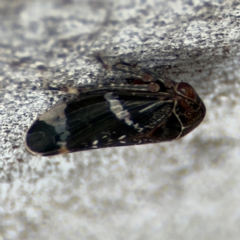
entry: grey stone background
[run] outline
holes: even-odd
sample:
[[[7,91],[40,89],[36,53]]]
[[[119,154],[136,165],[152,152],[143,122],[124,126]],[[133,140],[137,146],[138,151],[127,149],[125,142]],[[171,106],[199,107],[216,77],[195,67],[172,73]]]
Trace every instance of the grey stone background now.
[[[114,1],[70,0],[30,1],[16,0],[8,1],[0,0],[0,7],[0,160],[0,239],[86,239],[173,240],[240,239],[240,148],[239,62],[240,46],[240,1],[226,0],[205,1],[197,0],[152,0]],[[199,127],[183,139],[167,143],[80,152],[49,158],[33,157],[24,148],[24,134],[39,114],[43,113],[62,98],[64,94],[44,90],[42,86],[45,81],[53,85],[62,85],[69,84],[76,86],[83,84],[117,81],[121,81],[121,76],[107,76],[92,57],[95,51],[100,51],[106,56],[116,59],[120,57],[125,61],[137,63],[142,66],[151,68],[175,80],[189,82],[205,102],[207,109],[207,116]]]

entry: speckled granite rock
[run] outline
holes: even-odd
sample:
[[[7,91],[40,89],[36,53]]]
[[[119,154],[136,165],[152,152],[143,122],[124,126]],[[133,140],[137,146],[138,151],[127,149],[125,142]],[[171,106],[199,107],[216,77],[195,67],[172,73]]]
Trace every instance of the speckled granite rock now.
[[[240,39],[239,30],[240,2],[231,0],[213,1],[184,1],[180,0],[158,1],[93,1],[56,0],[44,1],[6,1],[0,0],[0,86],[2,90],[0,94],[0,222],[0,239],[141,239],[145,240],[192,239],[239,239],[240,185],[239,169],[240,165],[239,134],[240,130],[239,79],[239,65]],[[114,81],[121,81],[120,76],[107,76],[92,57],[93,53],[98,51],[113,59],[121,58],[155,70],[175,80],[190,82],[205,102],[208,112],[204,122],[195,130],[185,138],[169,143],[90,151],[47,158],[34,157],[27,153],[24,146],[24,135],[28,128],[38,115],[44,112],[61,99],[63,94],[43,90],[42,84],[47,81],[53,85],[69,84],[76,86],[84,84]]]

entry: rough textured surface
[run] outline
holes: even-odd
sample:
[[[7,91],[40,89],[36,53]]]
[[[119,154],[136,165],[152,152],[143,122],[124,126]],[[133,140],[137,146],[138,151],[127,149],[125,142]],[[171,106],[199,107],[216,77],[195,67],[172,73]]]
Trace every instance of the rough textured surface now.
[[[239,70],[240,39],[239,30],[240,2],[231,0],[207,1],[194,0],[148,1],[122,1],[118,3],[110,1],[69,0],[31,1],[6,1],[0,0],[0,85],[2,89],[0,96],[0,182],[0,239],[152,239],[185,239],[239,239],[240,205],[240,154],[239,145],[240,141]],[[189,82],[203,99],[208,110],[206,119],[196,130],[183,139],[169,143],[83,152],[50,158],[33,157],[26,152],[23,140],[25,132],[38,115],[44,112],[60,99],[63,95],[43,90],[42,86],[45,81],[59,85],[70,84],[76,86],[82,84],[120,80],[118,76],[107,77],[90,55],[99,50],[114,59],[120,57],[124,60],[154,69],[176,80]]]

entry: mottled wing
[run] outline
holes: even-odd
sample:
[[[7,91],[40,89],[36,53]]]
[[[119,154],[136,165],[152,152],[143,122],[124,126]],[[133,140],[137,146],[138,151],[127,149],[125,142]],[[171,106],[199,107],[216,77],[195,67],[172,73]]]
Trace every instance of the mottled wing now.
[[[90,149],[117,146],[123,146],[137,144],[142,144],[152,142],[169,141],[176,138],[179,133],[178,128],[182,129],[173,112],[174,102],[160,100],[157,96],[145,94],[146,95],[136,93],[132,94],[116,94],[112,92],[104,94],[97,94],[86,96],[81,96],[76,100],[58,105],[39,117],[37,121],[30,127],[26,137],[26,144],[29,151],[34,154],[39,154],[44,156],[53,155],[66,152],[72,152]]]

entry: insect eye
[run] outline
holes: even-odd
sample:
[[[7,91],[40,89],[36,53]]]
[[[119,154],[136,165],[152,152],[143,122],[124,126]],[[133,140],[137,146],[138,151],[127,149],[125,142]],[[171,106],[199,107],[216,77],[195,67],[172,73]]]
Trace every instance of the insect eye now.
[[[177,84],[176,92],[179,93],[179,94],[191,99],[195,99],[196,95],[195,91],[194,90],[188,83],[181,82]]]

